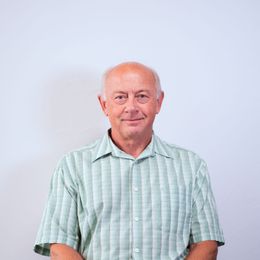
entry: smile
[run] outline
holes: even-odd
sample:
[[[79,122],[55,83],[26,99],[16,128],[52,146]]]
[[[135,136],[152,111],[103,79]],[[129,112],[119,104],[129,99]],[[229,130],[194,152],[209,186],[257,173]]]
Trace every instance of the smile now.
[[[124,121],[133,122],[142,120],[145,118],[137,118],[135,119],[123,119],[120,121]]]

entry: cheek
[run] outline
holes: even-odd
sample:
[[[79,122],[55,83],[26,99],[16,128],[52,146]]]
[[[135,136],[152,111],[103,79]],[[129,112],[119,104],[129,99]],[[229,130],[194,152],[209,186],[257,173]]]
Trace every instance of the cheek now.
[[[152,104],[149,106],[143,107],[142,111],[143,113],[152,117],[155,116],[156,112],[157,114],[157,108],[156,104]]]
[[[113,120],[120,116],[122,113],[122,109],[119,108],[121,107],[108,107],[107,113],[108,111],[108,116]]]

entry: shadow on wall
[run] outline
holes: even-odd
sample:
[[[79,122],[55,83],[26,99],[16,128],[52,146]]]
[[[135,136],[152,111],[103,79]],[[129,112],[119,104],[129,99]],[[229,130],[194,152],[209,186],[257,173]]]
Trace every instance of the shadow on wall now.
[[[59,158],[65,153],[73,149],[81,147],[95,139],[103,135],[108,126],[106,119],[102,112],[97,99],[97,94],[100,89],[100,80],[96,77],[90,76],[84,72],[69,72],[50,80],[44,85],[43,92],[37,90],[37,106],[32,105],[32,113],[37,115],[28,125],[22,126],[37,132],[37,137],[33,145],[29,135],[25,137],[28,144],[27,150],[31,153],[26,158],[24,157],[18,161],[19,154],[15,156],[11,166],[6,169],[6,177],[4,183],[1,183],[0,195],[3,199],[3,204],[1,201],[1,210],[3,213],[3,219],[0,224],[0,228],[3,232],[2,237],[0,241],[3,246],[2,258],[12,260],[20,258],[30,260],[43,258],[33,253],[33,245],[34,243],[46,200],[51,176]],[[19,250],[12,250],[13,246]]]
[[[0,228],[2,236],[1,236],[0,241],[2,246],[1,251],[1,259],[7,259],[11,260],[22,259],[30,260],[41,259],[41,257],[36,255],[33,251],[33,247],[36,237],[37,232],[43,212],[44,206],[47,200],[47,197],[50,180],[53,170],[53,166],[50,166],[51,156],[49,157],[43,157],[24,162],[20,164],[18,163],[12,168],[7,171],[8,177],[5,182],[1,187],[0,193],[1,195],[1,219]]]
[[[65,150],[81,146],[101,136],[107,128],[106,119],[102,112],[97,99],[97,95],[101,88],[101,80],[98,80],[99,77],[95,77],[92,75],[87,75],[86,72],[68,72],[50,81],[46,86],[44,105],[44,126],[50,135],[51,139],[50,140],[53,145],[61,146],[65,148]]]

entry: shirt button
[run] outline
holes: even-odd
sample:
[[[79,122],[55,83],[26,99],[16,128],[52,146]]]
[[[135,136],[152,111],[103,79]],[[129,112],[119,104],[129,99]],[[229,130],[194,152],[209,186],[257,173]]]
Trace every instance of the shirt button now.
[[[141,252],[140,251],[140,249],[139,248],[135,248],[134,252],[135,251],[137,253]]]
[[[140,218],[136,217],[134,218],[137,223],[139,220],[139,219]]]
[[[138,187],[134,187],[134,191],[137,192],[139,190]]]

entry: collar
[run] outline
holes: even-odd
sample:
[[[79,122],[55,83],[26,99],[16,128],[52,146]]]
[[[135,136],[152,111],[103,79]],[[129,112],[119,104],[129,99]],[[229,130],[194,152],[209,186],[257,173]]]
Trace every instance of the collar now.
[[[158,154],[165,157],[172,158],[173,158],[172,151],[171,153],[169,145],[164,142],[157,136],[153,133],[151,141],[141,154],[136,158],[126,153],[116,146],[113,142],[109,134],[109,129],[104,136],[98,141],[96,146],[94,150],[93,158],[92,162],[93,162],[101,158],[106,156],[111,155],[115,157],[128,159],[133,160],[138,160],[150,157],[154,157],[157,153]]]

